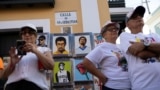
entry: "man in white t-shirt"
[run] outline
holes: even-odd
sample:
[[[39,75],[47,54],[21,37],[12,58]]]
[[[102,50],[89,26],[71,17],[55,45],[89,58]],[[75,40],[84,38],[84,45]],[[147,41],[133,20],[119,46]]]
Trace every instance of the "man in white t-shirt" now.
[[[130,90],[130,83],[128,74],[127,69],[127,64],[122,52],[121,51],[115,43],[118,36],[118,33],[120,28],[119,24],[114,22],[108,21],[107,22],[104,26],[103,26],[101,30],[101,34],[105,40],[105,42],[103,42],[97,45],[91,52],[86,55],[82,63],[83,65],[88,71],[89,72],[97,77],[102,82],[103,86],[102,85],[102,90]],[[100,70],[95,66],[98,65],[99,65]]]
[[[122,50],[126,53],[126,58],[128,62],[128,66],[129,74],[131,82],[132,90],[160,90],[160,64],[159,60],[160,48],[160,36],[156,34],[150,34],[146,35],[142,33],[142,29],[144,25],[143,17],[145,12],[145,8],[142,6],[138,6],[132,11],[127,14],[126,19],[126,26],[130,29],[131,33],[123,32],[120,36],[120,46]]]

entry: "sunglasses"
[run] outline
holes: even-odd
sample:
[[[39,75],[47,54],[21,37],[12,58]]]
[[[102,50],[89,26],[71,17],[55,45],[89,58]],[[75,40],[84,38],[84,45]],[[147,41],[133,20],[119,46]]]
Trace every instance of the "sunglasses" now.
[[[21,31],[20,34],[23,35],[29,34],[30,35],[36,35],[36,32],[31,30],[27,31]]]
[[[39,39],[39,41],[43,41],[45,39]]]

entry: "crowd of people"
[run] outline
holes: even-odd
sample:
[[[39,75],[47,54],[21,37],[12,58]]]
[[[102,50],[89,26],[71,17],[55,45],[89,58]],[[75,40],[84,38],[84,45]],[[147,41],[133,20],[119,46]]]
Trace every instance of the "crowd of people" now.
[[[142,30],[144,25],[143,17],[145,13],[145,8],[142,6],[137,6],[134,10],[129,12],[126,16],[126,25],[131,33],[123,32],[119,35],[120,25],[116,22],[107,21],[101,29],[100,35],[101,34],[105,41],[99,44],[85,56],[83,62],[81,63],[84,68],[89,72],[98,78],[101,82],[102,86],[102,90],[160,90],[160,62],[159,58],[160,54],[160,36],[154,33],[148,34],[149,35],[143,34]],[[0,78],[7,78],[7,81],[4,86],[4,90],[49,90],[47,83],[46,76],[46,70],[53,70],[54,66],[53,54],[68,54],[69,52],[65,49],[66,43],[66,39],[63,37],[57,37],[55,40],[55,44],[57,47],[57,51],[54,52],[44,44],[45,40],[45,36],[40,36],[38,40],[38,44],[36,43],[37,37],[37,28],[32,24],[28,24],[21,27],[20,32],[21,39],[25,42],[21,49],[26,55],[18,55],[16,47],[11,47],[9,51],[10,60],[6,67],[4,67],[2,58],[0,58]],[[70,73],[64,69],[65,65],[62,61],[59,64],[59,72],[56,73],[56,81],[60,83],[65,82],[70,82]],[[89,46],[86,46],[87,39],[83,36],[79,38],[79,42],[80,46],[78,48],[79,50],[83,50]],[[117,44],[116,41],[119,36],[120,40],[120,44]],[[61,77],[65,75],[65,77]],[[80,52],[75,53],[81,53]]]

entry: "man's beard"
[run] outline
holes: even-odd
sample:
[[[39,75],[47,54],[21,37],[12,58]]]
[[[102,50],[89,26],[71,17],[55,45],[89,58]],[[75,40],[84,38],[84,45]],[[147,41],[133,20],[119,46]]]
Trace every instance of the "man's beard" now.
[[[85,46],[85,43],[81,43],[82,46]]]

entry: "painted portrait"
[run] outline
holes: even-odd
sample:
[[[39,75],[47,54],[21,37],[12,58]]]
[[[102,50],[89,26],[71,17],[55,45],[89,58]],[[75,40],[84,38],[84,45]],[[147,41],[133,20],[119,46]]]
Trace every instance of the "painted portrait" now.
[[[74,36],[75,48],[75,52],[74,50],[75,54],[86,54],[90,52],[92,48],[91,43],[91,41],[90,34],[87,35],[87,34],[82,35],[84,34],[75,34]]]
[[[70,72],[72,72],[71,67],[71,61],[67,60],[69,61],[64,60],[66,61],[55,61],[55,66],[53,71],[54,75],[53,73],[54,77],[53,75],[54,78],[53,79],[54,83],[67,83],[71,82],[72,78],[70,77],[72,77],[72,73]]]
[[[49,40],[50,36],[49,38],[50,35],[47,33],[38,33],[37,37],[37,41],[36,42],[38,46],[45,47],[50,47]]]
[[[52,35],[52,47],[53,55],[69,55],[70,54],[70,50],[69,46],[70,46],[69,40],[69,36],[67,35]]]
[[[74,71],[74,81],[88,81],[93,80],[93,79],[92,75],[88,72],[87,71],[83,66],[81,63],[83,60],[84,59],[74,59],[73,63],[74,61],[73,65]]]

